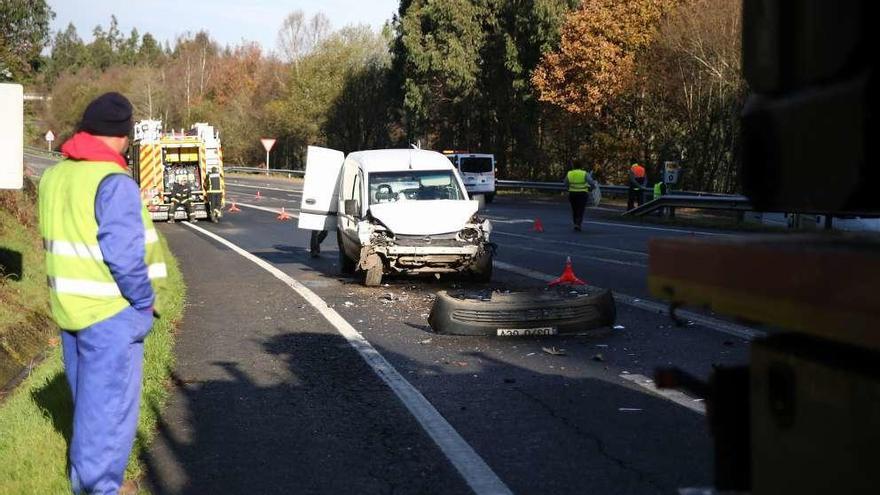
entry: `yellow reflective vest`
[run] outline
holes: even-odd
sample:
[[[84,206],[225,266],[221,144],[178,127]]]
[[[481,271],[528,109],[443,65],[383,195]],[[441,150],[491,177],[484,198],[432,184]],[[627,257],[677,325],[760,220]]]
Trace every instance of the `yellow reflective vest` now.
[[[47,170],[41,178],[39,188],[39,207],[40,229],[46,253],[46,266],[50,292],[50,307],[53,318],[60,328],[71,331],[80,330],[111,317],[128,306],[103,258],[97,237],[99,228],[95,215],[95,203],[100,182],[108,175],[125,173],[117,164],[109,162],[80,162],[65,160]],[[160,312],[167,273],[157,233],[147,210],[142,207],[142,219],[145,231],[145,261],[156,298],[153,306]]]

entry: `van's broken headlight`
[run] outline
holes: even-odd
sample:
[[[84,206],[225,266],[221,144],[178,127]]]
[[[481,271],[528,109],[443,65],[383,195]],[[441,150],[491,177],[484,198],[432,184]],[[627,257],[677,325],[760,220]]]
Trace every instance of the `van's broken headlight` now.
[[[476,242],[482,240],[483,234],[479,228],[475,227],[466,227],[458,233],[459,240],[466,242]]]

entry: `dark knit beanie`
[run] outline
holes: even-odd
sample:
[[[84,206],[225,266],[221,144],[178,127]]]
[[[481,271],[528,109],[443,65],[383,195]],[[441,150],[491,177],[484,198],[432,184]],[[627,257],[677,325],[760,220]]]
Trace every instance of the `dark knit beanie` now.
[[[89,104],[85,110],[78,129],[93,135],[104,136],[114,136],[118,137],[127,136],[131,133],[133,127],[132,114],[132,106],[127,98],[117,92],[109,92],[98,97]]]

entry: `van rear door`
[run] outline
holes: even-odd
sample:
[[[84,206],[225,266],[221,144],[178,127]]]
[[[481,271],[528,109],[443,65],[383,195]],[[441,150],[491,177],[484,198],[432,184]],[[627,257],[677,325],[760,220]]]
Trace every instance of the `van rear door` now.
[[[344,161],[344,154],[340,151],[313,146],[309,146],[307,150],[306,170],[298,225],[300,229],[315,230],[334,230],[336,226],[337,203],[339,175]]]

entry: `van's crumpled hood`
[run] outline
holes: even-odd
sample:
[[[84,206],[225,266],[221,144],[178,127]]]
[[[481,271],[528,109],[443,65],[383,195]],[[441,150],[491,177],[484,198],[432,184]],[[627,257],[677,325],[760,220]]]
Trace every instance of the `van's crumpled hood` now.
[[[478,202],[463,200],[420,200],[416,201],[403,201],[375,204],[369,207],[372,215],[395,234],[410,235],[432,235],[456,232],[462,229],[465,225],[478,210]]]

